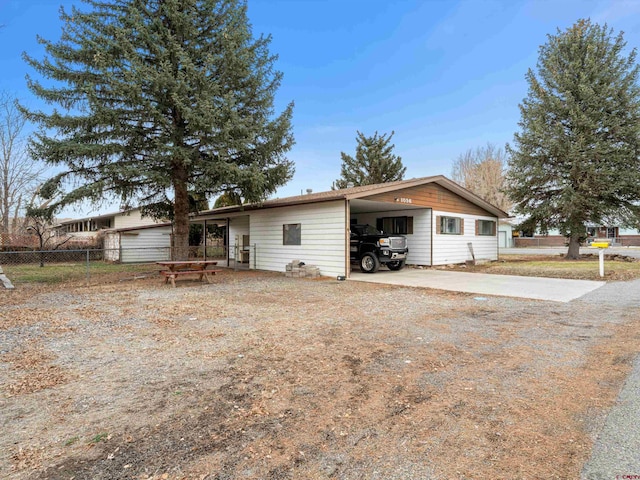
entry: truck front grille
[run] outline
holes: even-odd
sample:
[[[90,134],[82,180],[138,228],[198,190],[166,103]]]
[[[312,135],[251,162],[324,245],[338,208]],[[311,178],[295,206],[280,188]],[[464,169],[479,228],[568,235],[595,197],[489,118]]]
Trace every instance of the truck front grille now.
[[[390,248],[393,249],[402,249],[406,248],[406,238],[402,237],[391,237],[390,240]]]

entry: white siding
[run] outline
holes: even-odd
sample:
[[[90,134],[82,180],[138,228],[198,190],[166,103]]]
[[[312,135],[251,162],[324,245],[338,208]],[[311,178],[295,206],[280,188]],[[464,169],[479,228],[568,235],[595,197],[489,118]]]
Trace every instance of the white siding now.
[[[619,236],[626,235],[636,235],[640,234],[640,229],[630,228],[626,228],[620,227],[618,233]]]
[[[431,209],[409,209],[407,210],[389,211],[369,213],[358,213],[351,216],[357,219],[358,224],[368,224],[376,226],[376,219],[382,217],[406,216],[413,217],[413,234],[406,234],[409,251],[407,259],[407,264],[416,265],[431,265]]]
[[[139,209],[135,209],[125,213],[119,213],[114,215],[113,228],[118,229],[151,225],[158,223],[165,223],[162,221],[156,220],[150,217],[142,217]]]
[[[433,240],[433,265],[440,265],[462,263],[468,260],[473,260],[467,244],[472,243],[474,253],[476,259],[480,259],[497,260],[497,236],[475,236],[475,220],[489,220],[498,222],[496,217],[478,216],[463,214],[434,211],[432,223],[434,231]],[[462,218],[464,222],[464,235],[440,234],[436,234],[436,222],[438,216],[449,216]]]
[[[123,232],[120,233],[121,255],[121,263],[137,263],[161,261],[165,261],[170,259],[170,244],[171,226],[136,230]]]
[[[322,276],[346,275],[347,266],[345,262],[346,247],[345,242],[345,205],[343,201],[330,202],[269,209],[251,212],[250,227],[251,245],[256,244],[256,269],[284,272],[287,263],[296,260],[319,267]],[[301,245],[283,245],[283,224],[301,224]],[[252,259],[249,266],[255,267]]]

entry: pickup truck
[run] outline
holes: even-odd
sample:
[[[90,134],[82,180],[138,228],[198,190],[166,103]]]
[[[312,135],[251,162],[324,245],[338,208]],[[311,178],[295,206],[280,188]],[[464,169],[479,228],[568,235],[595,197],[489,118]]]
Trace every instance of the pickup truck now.
[[[353,263],[358,263],[362,272],[367,273],[375,273],[379,268],[381,264],[385,265],[391,270],[401,270],[405,265],[406,259],[408,252],[406,236],[398,235],[390,235],[379,231],[370,225],[351,225],[350,244],[350,258]]]

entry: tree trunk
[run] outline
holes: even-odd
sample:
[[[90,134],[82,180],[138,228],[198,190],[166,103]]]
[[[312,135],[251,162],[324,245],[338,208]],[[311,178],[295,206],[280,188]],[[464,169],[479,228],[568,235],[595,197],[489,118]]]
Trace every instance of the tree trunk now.
[[[580,243],[580,234],[572,233],[569,239],[569,245],[567,254],[564,259],[574,259],[572,260],[578,259],[580,255],[579,251]]]
[[[173,260],[188,260],[189,252],[189,202],[185,168],[177,167],[174,170],[174,192],[175,196],[174,201],[174,239]]]

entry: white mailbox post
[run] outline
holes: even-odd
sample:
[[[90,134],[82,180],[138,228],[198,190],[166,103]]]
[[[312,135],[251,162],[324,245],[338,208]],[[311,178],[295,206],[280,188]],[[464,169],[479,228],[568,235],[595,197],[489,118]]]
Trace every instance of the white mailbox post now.
[[[593,247],[598,248],[599,252],[599,271],[600,277],[604,277],[604,250],[609,247],[609,243],[607,242],[592,242],[591,245]]]

